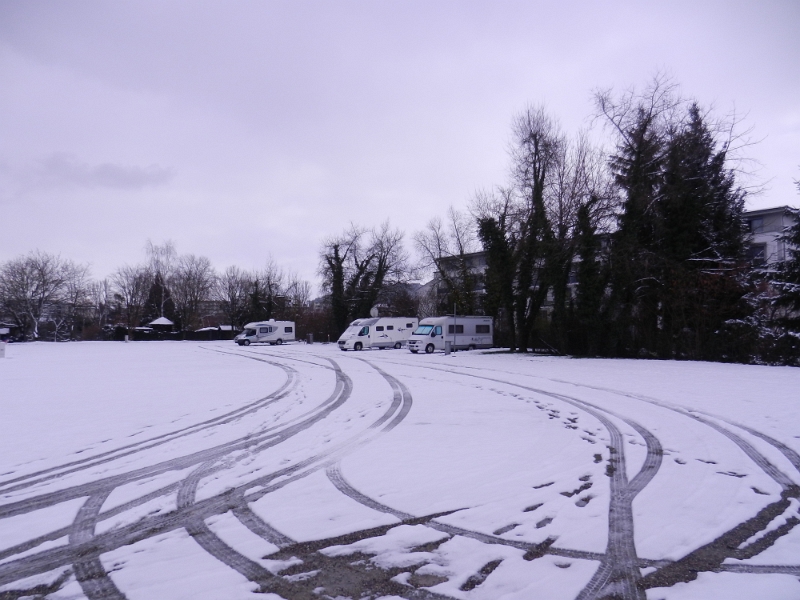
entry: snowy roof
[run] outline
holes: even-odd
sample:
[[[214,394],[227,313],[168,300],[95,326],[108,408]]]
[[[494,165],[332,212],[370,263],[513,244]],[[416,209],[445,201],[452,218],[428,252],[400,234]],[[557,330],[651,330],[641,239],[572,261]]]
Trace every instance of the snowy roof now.
[[[170,320],[163,316],[156,319],[149,323],[149,325],[174,325],[174,323]]]

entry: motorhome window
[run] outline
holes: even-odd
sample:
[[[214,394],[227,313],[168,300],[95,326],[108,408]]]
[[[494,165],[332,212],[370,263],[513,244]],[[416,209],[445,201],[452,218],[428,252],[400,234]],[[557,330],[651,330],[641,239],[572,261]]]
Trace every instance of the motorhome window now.
[[[448,333],[451,334],[455,333],[458,334],[462,334],[464,333],[464,329],[463,325],[457,324],[455,325],[448,325]]]
[[[270,333],[270,328],[268,327],[261,327],[263,328],[259,328],[259,333],[264,334]]]
[[[245,329],[244,334],[246,337],[255,336],[256,334],[256,330],[254,329]]]
[[[384,331],[384,327],[382,326],[376,326],[375,329],[377,331]]]
[[[394,330],[394,327],[391,325],[389,325],[386,327],[387,331],[392,330]]]
[[[435,335],[441,335],[442,333],[442,327],[440,326],[436,326],[435,329]]]
[[[358,335],[361,336],[368,336],[369,334],[369,327],[367,326],[363,326]]]
[[[433,329],[433,325],[421,325],[414,331],[414,335],[426,335],[430,333]]]
[[[489,334],[490,332],[490,326],[488,325],[476,325],[476,334]]]
[[[407,328],[411,328],[413,327],[413,323],[407,323],[406,326]]]
[[[284,330],[285,333],[292,333],[293,331],[293,327],[285,327]]]

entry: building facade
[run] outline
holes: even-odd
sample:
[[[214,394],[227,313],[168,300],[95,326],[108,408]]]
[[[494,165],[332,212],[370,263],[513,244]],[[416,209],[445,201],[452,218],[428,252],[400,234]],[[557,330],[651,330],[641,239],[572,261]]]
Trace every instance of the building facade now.
[[[745,212],[743,216],[749,233],[748,258],[754,266],[758,267],[783,262],[788,258],[786,245],[782,238],[786,230],[797,222],[798,216],[798,210],[787,206],[776,207]]]

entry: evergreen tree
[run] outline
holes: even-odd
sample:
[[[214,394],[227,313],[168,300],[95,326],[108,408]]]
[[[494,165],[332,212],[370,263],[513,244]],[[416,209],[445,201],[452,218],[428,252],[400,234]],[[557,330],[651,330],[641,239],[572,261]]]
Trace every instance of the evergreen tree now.
[[[174,301],[172,299],[170,291],[164,282],[160,273],[156,273],[149,290],[144,313],[145,317],[144,322],[148,323],[160,317],[164,317],[176,324],[177,318]],[[179,329],[181,324],[178,323]]]
[[[484,300],[484,309],[486,314],[501,320],[497,325],[502,333],[503,329],[507,338],[506,342],[512,353],[516,350],[514,299],[514,282],[515,276],[513,246],[509,239],[507,211],[503,211],[495,216],[482,216],[478,222],[478,231],[480,239],[487,254],[487,268],[485,274],[485,284],[486,296]]]
[[[658,228],[656,234],[658,258],[655,264],[661,285],[659,291],[660,321],[658,351],[662,357],[708,358],[707,348],[711,337],[727,320],[746,316],[741,300],[745,291],[736,268],[740,263],[744,246],[743,212],[744,194],[736,187],[733,173],[726,166],[726,148],[717,149],[717,144],[697,104],[689,105],[686,121],[668,141],[663,170],[663,179],[657,203]]]
[[[642,353],[651,353],[655,346],[658,317],[658,279],[655,274],[657,217],[655,207],[661,176],[665,143],[664,134],[656,112],[640,106],[626,125],[616,155],[612,156],[610,163],[616,183],[624,194],[622,211],[618,218],[618,228],[612,238],[610,265],[612,295],[609,316],[614,323],[613,334],[609,339],[611,355],[620,356],[635,356]]]
[[[780,268],[775,285],[780,292],[776,303],[780,307],[790,312],[784,320],[788,326],[796,331],[800,326],[800,210],[792,209],[795,223],[782,235],[782,240],[785,245],[787,255],[786,260]],[[796,184],[800,192],[800,180]]]
[[[603,318],[601,312],[605,286],[605,278],[600,261],[600,241],[590,218],[591,203],[579,206],[577,225],[577,253],[579,260],[577,267],[577,291],[574,309],[572,344],[572,352],[581,355],[594,356],[599,353]]]

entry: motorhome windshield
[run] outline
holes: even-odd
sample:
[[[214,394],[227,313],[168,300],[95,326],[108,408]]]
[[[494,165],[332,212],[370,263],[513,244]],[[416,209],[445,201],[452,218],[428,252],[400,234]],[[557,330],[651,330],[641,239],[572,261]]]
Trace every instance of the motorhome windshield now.
[[[245,337],[249,337],[257,335],[256,334],[256,330],[252,328],[247,328],[249,329],[245,329],[244,332]]]
[[[431,325],[421,325],[412,333],[415,335],[427,335],[433,330],[433,326]]]

